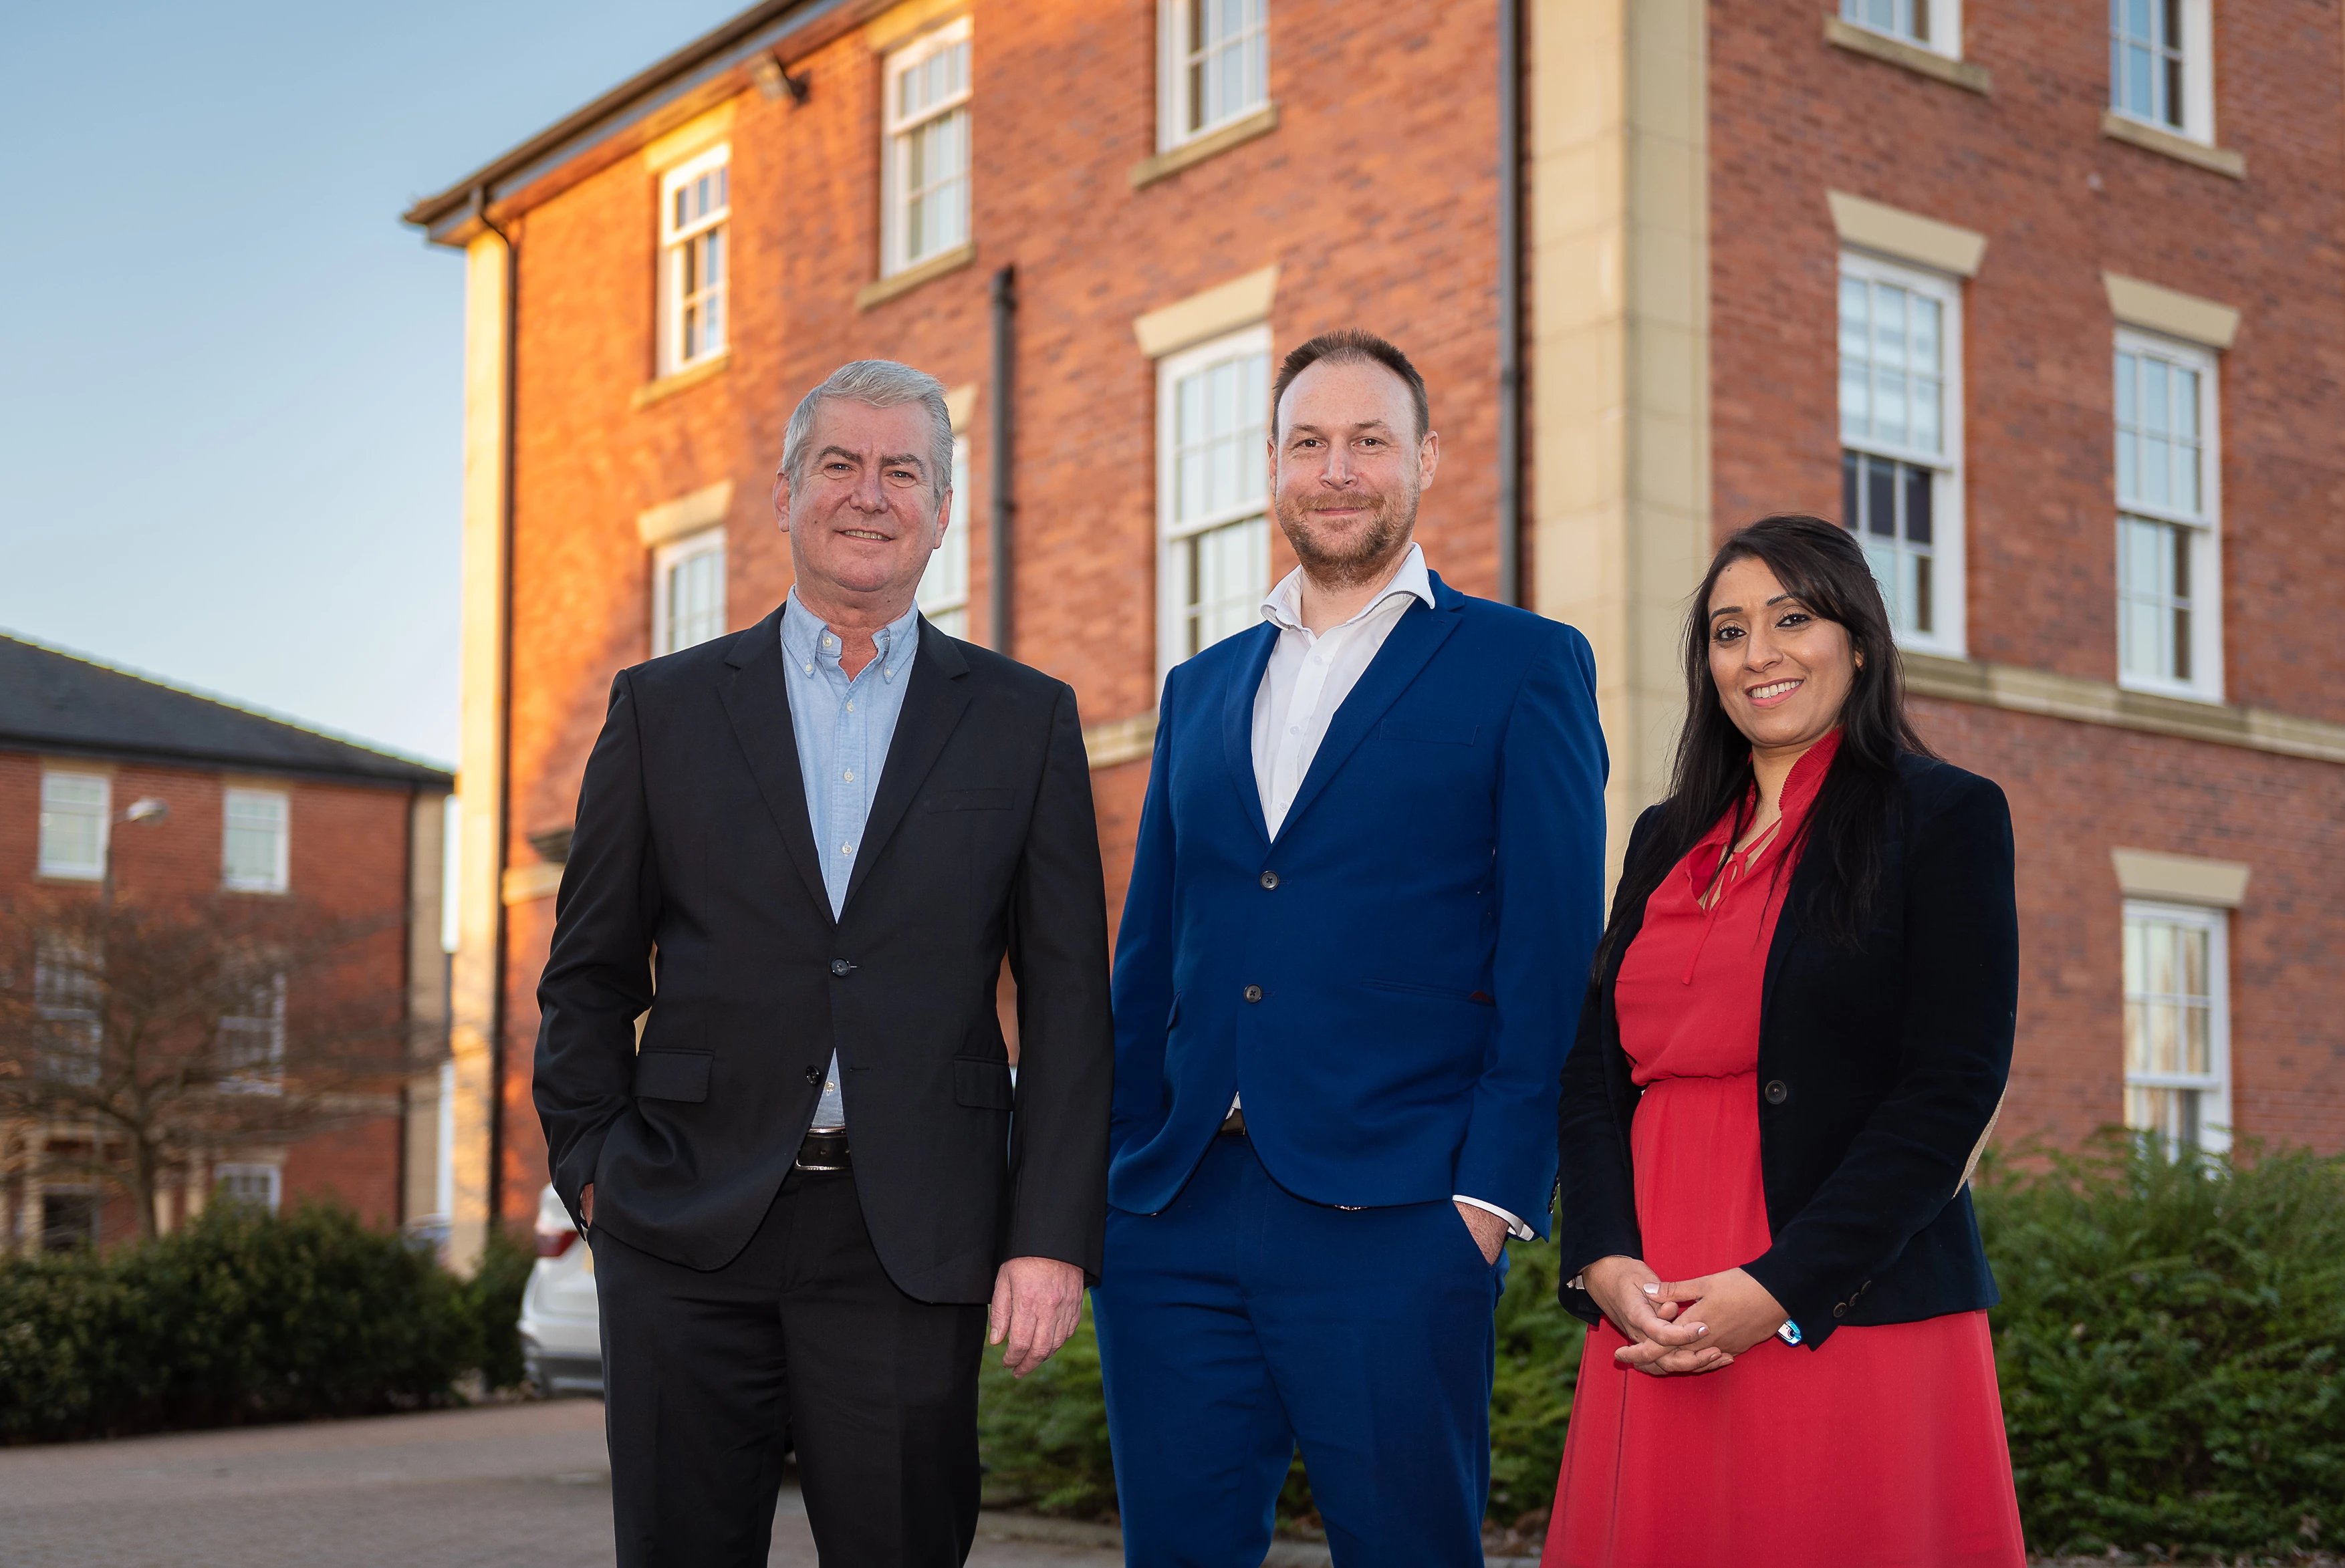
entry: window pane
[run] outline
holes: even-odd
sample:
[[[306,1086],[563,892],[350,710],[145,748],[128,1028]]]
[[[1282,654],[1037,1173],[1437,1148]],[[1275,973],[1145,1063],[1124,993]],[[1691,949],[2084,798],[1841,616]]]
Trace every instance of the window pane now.
[[[1187,652],[1192,654],[1259,622],[1261,601],[1267,592],[1267,520],[1255,518],[1204,531],[1188,541],[1190,570],[1187,601],[1190,624]]]
[[[110,796],[109,781],[102,775],[47,773],[43,775],[40,819],[39,870],[42,875],[93,879],[103,875]]]
[[[226,887],[241,890],[282,891],[288,821],[288,796],[274,792],[230,790],[225,795],[223,846],[223,881]]]

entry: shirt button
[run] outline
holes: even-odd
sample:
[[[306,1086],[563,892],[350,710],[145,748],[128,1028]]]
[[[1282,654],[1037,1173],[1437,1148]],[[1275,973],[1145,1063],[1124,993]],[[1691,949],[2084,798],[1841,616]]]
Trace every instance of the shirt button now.
[[[1788,1086],[1782,1079],[1768,1081],[1763,1091],[1764,1097],[1769,1104],[1781,1106],[1789,1098]]]
[[[1258,985],[1250,985],[1245,986],[1243,994],[1245,1001],[1250,1004],[1258,1003],[1263,999],[1264,992],[1263,987]]]
[[[855,703],[850,700],[845,704],[846,711],[850,713],[855,711]]]
[[[852,770],[846,770],[843,774],[843,781],[849,783],[854,782],[855,776]]]
[[[1275,889],[1279,885],[1280,879],[1276,873],[1271,870],[1264,870],[1259,878],[1260,885],[1266,890]]]
[[[839,851],[842,855],[851,855],[853,851],[853,845],[850,844],[841,844]]]
[[[830,963],[830,971],[834,976],[842,977],[853,971],[856,966],[845,958],[834,958]]]

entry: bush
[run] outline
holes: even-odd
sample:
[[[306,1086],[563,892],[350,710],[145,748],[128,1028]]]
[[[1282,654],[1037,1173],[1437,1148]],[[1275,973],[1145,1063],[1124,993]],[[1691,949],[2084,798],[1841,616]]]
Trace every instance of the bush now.
[[[463,1308],[477,1333],[476,1362],[484,1389],[494,1391],[518,1388],[527,1377],[518,1329],[522,1300],[536,1260],[534,1248],[504,1229],[491,1229],[474,1275],[461,1286]]]
[[[463,1285],[393,1234],[367,1228],[344,1209],[313,1204],[277,1218],[233,1204],[218,1204],[177,1234],[102,1256],[82,1253],[0,1261],[0,1441],[44,1441],[399,1411],[452,1401],[456,1376],[481,1361],[481,1321]]]
[[[2295,1151],[2169,1161],[2153,1143],[2127,1139],[2076,1157],[2049,1157],[2045,1173],[2027,1179],[1991,1168],[1979,1190],[1981,1227],[2004,1296],[1991,1317],[2021,1509],[2030,1543],[2036,1551],[2176,1553],[2334,1551],[2345,1533],[2345,1161]]]

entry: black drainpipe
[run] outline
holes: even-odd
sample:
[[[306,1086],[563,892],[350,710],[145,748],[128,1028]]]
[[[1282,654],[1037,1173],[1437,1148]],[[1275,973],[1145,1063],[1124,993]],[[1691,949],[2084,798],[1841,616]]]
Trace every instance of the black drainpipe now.
[[[1520,0],[1498,0],[1498,155],[1500,185],[1497,212],[1499,366],[1497,553],[1497,599],[1509,606],[1521,603],[1520,559],[1523,458],[1521,337],[1523,159],[1521,126]]]
[[[991,371],[989,404],[990,471],[990,632],[992,649],[1007,656],[1012,648],[1010,534],[1014,511],[1012,478],[1012,404],[1013,333],[1016,305],[1014,267],[1003,266],[991,279]]]
[[[502,578],[498,631],[499,694],[493,947],[494,982],[490,1016],[491,1097],[485,1219],[490,1230],[501,1227],[504,1117],[506,1006],[509,924],[502,891],[510,828],[511,680],[516,429],[518,280],[517,248],[510,233],[490,217],[486,185],[474,187],[471,205],[481,224],[502,241],[505,259],[504,341],[501,443],[502,481],[500,500]]]

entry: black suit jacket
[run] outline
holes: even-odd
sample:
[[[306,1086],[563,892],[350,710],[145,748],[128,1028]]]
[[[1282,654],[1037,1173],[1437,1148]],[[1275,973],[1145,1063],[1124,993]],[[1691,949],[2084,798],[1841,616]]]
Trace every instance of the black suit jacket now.
[[[1990,1306],[1999,1300],[1979,1239],[1964,1174],[2002,1100],[2014,1042],[2018,962],[2012,830],[2005,795],[1994,783],[1933,759],[1901,756],[1902,805],[1893,804],[1883,848],[1883,879],[1860,945],[1838,946],[1819,928],[1812,904],[1822,878],[1822,855],[1804,855],[1792,879],[1764,968],[1756,1092],[1771,1247],[1744,1266],[1784,1307],[1813,1347],[1842,1324],[1899,1323]],[[1613,1005],[1624,939],[1611,949],[1583,1005],[1577,1041],[1562,1073],[1558,1227],[1566,1280],[1604,1256],[1641,1257],[1629,1132],[1641,1090],[1631,1082]],[[1563,1305],[1593,1324],[1601,1315],[1587,1293],[1566,1284]],[[1628,852],[1632,858],[1659,821],[1658,806],[1640,816]],[[1642,907],[1629,913],[1627,937],[1641,927]]]
[[[926,1301],[984,1302],[1004,1257],[1045,1256],[1099,1270],[1112,1059],[1102,875],[1075,695],[1067,684],[919,623],[919,649],[839,918],[831,917],[799,772],[777,611],[752,629],[621,672],[585,772],[543,979],[533,1087],[557,1192],[575,1215],[582,1188],[594,1184],[594,1223],[634,1248],[696,1270],[721,1268],[747,1243],[792,1165],[834,1048],[841,1062],[858,1191],[878,1256],[899,1288]],[[995,1003],[1004,953],[1018,983],[1020,1057],[1014,1085]]]

